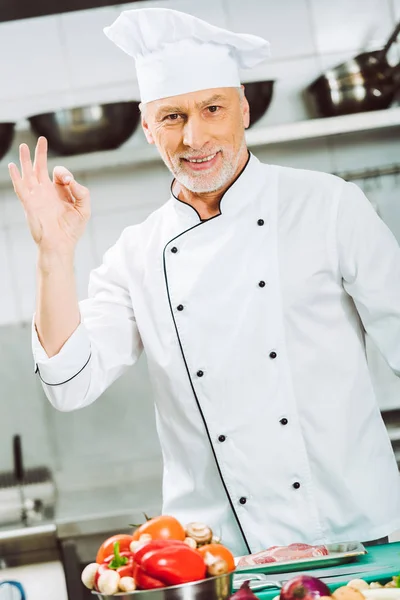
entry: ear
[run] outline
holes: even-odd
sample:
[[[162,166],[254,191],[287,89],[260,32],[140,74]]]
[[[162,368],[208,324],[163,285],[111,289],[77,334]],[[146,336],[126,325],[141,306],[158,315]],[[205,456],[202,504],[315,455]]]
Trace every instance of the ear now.
[[[245,95],[243,95],[242,104],[242,111],[243,121],[245,129],[249,128],[250,122],[250,109],[248,101]],[[244,92],[245,88],[244,85],[241,86]]]
[[[141,120],[142,128],[144,132],[146,139],[149,144],[155,144],[154,139],[150,130],[149,125],[144,116],[142,116]]]

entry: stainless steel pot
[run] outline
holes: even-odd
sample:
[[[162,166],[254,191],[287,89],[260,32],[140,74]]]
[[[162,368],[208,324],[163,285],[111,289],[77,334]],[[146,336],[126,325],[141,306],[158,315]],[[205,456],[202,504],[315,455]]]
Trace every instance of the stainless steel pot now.
[[[210,578],[196,582],[153,590],[146,590],[114,595],[105,595],[94,591],[93,594],[103,600],[179,600],[228,600],[232,593],[233,585],[233,573]]]
[[[14,138],[15,128],[15,123],[9,122],[5,123],[0,123],[0,160],[7,154],[12,144]]]
[[[132,135],[136,128],[140,118],[138,102],[131,101],[114,103],[93,105],[59,110],[54,112],[30,116],[29,121],[33,132],[38,136],[46,136],[50,150],[59,155],[70,155],[87,153],[97,151],[116,149],[121,145]]]
[[[354,58],[328,70],[320,76],[306,88],[306,97],[310,102],[312,111],[318,116],[327,117],[388,108],[394,100],[397,91],[400,87],[400,65],[392,66],[388,63],[387,57],[389,49],[396,40],[400,31],[400,22],[382,50],[366,52],[360,54]]]

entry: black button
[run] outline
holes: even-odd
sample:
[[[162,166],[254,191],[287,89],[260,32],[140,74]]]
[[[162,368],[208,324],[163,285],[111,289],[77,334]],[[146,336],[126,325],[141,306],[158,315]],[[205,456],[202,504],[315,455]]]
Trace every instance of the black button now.
[[[257,223],[259,226],[263,226],[264,225],[264,221],[263,219],[259,219],[257,222]]]
[[[258,285],[262,288],[265,287],[266,284],[265,281],[260,281]]]
[[[274,351],[272,351],[269,355],[269,356],[271,359],[275,359],[277,357],[277,353]]]
[[[202,377],[204,374],[205,373],[201,370],[200,369],[197,373],[198,378],[199,377]]]
[[[299,482],[294,482],[293,484],[293,488],[295,489],[299,489],[301,485]]]
[[[178,251],[179,250],[175,247],[172,247],[171,250],[172,253],[177,253]]]
[[[287,425],[288,423],[288,419],[286,418],[282,418],[281,420],[280,418],[280,423],[283,425]]]
[[[241,497],[239,501],[242,505],[246,504],[247,500],[247,498],[245,497]]]
[[[226,440],[226,436],[224,435],[220,435],[218,438],[219,442],[221,442],[221,443],[225,441]]]
[[[180,304],[180,305],[177,306],[177,310],[179,311],[183,311],[184,310],[184,306]]]

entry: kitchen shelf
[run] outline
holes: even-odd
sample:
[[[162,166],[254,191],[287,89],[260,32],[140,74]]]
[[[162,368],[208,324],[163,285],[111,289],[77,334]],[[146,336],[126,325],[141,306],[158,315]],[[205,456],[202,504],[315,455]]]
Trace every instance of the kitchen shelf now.
[[[385,129],[395,127],[400,127],[400,106],[389,109],[336,117],[312,119],[298,122],[254,128],[246,132],[246,138],[249,147],[259,147],[274,144],[284,143],[330,136]],[[117,150],[99,152],[65,157],[53,157],[49,159],[49,168],[50,172],[57,165],[61,164],[74,173],[78,173],[129,166],[162,161],[154,146],[132,144],[132,138]],[[9,154],[0,162],[0,185],[9,182],[7,164],[12,158]],[[17,133],[21,133],[27,125],[18,124]]]

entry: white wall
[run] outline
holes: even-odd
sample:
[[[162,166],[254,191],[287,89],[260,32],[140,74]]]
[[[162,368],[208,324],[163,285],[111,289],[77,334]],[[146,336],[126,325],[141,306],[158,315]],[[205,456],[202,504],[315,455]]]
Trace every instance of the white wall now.
[[[11,434],[18,431],[23,432],[29,463],[50,462],[66,485],[76,485],[87,474],[95,484],[100,463],[106,462],[110,476],[116,477],[138,461],[160,459],[152,412],[151,393],[144,360],[93,406],[71,415],[56,413],[44,399],[32,369],[29,345],[29,328],[22,324],[30,321],[34,306],[35,284],[35,249],[26,225],[23,212],[9,184],[0,188],[0,279],[3,283],[0,298],[0,424],[0,470],[10,466]],[[256,127],[309,118],[301,91],[327,67],[337,64],[363,50],[383,45],[400,16],[400,0],[210,0],[165,0],[143,4],[177,8],[207,19],[214,24],[267,37],[272,43],[272,60],[249,73],[246,81],[276,78],[275,96],[269,110]],[[138,3],[0,24],[0,121],[23,119],[30,115],[61,107],[138,98],[131,60],[106,39],[101,29],[116,18],[121,9],[140,7]],[[87,173],[80,178],[92,191],[93,217],[79,246],[76,265],[79,297],[85,298],[89,270],[99,263],[104,252],[117,238],[123,227],[140,221],[168,198],[170,175],[162,165],[155,163],[146,167]],[[378,133],[350,135],[334,139],[290,143],[258,149],[256,153],[263,161],[332,172],[389,164],[400,160],[399,130]],[[400,240],[399,181],[393,176],[372,184],[359,182]],[[400,384],[375,352],[372,361],[377,367],[381,403],[400,406]],[[16,142],[11,153],[0,164],[0,169],[6,169],[8,161],[17,158]],[[137,149],[144,141],[139,130],[135,135]],[[27,138],[32,147],[32,136]]]

